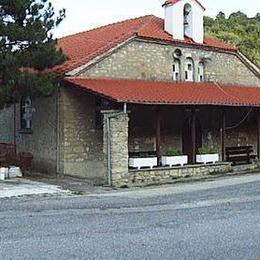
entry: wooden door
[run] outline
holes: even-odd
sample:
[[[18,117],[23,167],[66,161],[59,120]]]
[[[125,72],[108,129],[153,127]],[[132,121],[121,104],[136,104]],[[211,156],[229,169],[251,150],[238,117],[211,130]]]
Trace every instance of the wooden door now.
[[[191,164],[192,162],[192,150],[193,152],[192,145],[192,129],[191,118],[188,118],[185,122],[182,129],[182,151],[184,155],[188,155],[188,163]],[[202,131],[200,122],[197,118],[196,121],[196,149],[195,147],[196,154],[200,148],[202,147]]]

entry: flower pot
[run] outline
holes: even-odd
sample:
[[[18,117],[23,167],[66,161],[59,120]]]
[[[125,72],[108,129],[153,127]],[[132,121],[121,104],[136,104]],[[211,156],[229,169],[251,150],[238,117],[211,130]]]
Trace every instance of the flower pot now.
[[[22,173],[20,168],[15,166],[11,166],[9,170],[9,177],[10,179],[13,178],[23,177]]]
[[[205,163],[203,164],[210,163],[215,163],[219,161],[219,154],[198,154],[200,155],[196,155],[196,162],[199,163]]]
[[[5,179],[5,173],[0,172],[0,181],[4,181]]]
[[[0,179],[3,180],[10,178],[9,177],[9,168],[5,167],[1,167],[0,170],[0,176],[1,174]]]
[[[133,168],[137,168],[140,169],[142,167],[147,167],[151,168],[155,166],[157,166],[157,157],[147,157],[143,158],[129,158],[129,166]]]
[[[162,156],[162,164],[163,166],[170,165],[168,166],[180,165],[182,166],[188,163],[188,156],[186,155],[181,155],[179,156]]]

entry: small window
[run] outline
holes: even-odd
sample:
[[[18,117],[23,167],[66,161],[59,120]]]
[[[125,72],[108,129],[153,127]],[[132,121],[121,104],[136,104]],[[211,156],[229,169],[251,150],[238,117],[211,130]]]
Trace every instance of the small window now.
[[[200,62],[198,66],[198,81],[201,82],[205,81],[205,74],[204,76],[205,70],[205,66],[203,62]]]
[[[179,81],[180,79],[180,60],[178,59],[174,59],[173,64],[173,80],[175,81]]]
[[[180,58],[182,55],[182,51],[180,49],[176,49],[173,54],[173,58],[176,59],[180,59]]]
[[[192,8],[190,4],[185,4],[183,12],[184,28],[184,36],[192,37],[192,26],[193,28],[192,21],[193,19]]]
[[[191,58],[187,58],[185,62],[185,81],[194,81],[194,64],[192,59]]]
[[[24,130],[31,130],[32,128],[32,112],[33,114],[32,102],[31,98],[29,96],[27,97],[23,97],[21,98],[20,109],[21,129]]]

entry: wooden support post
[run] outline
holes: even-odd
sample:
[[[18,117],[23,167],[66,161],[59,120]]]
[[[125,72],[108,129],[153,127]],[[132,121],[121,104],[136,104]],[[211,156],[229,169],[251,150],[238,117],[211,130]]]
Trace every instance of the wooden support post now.
[[[224,109],[222,112],[222,116],[221,120],[222,118],[221,122],[222,120],[221,133],[221,145],[222,157],[222,161],[225,161],[226,159],[225,147],[226,127],[226,113]]]
[[[260,109],[257,109],[257,113],[256,111],[257,115],[257,156],[259,160],[260,158]]]
[[[161,156],[161,113],[159,108],[157,109],[156,110],[156,149],[157,161],[157,165],[160,166]]]
[[[191,120],[191,129],[192,145],[192,161],[191,159],[192,164],[195,164],[196,162],[196,113],[195,109],[192,109]]]

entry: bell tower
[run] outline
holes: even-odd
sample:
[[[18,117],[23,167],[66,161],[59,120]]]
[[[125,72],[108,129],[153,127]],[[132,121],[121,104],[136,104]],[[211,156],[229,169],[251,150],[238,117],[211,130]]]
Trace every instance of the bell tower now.
[[[177,40],[184,40],[185,36],[191,38],[194,42],[202,44],[204,39],[204,28],[203,21],[204,13],[205,9],[199,1],[195,0],[167,0],[163,5],[165,10],[165,14],[164,25],[165,31],[172,35],[173,38]]]

